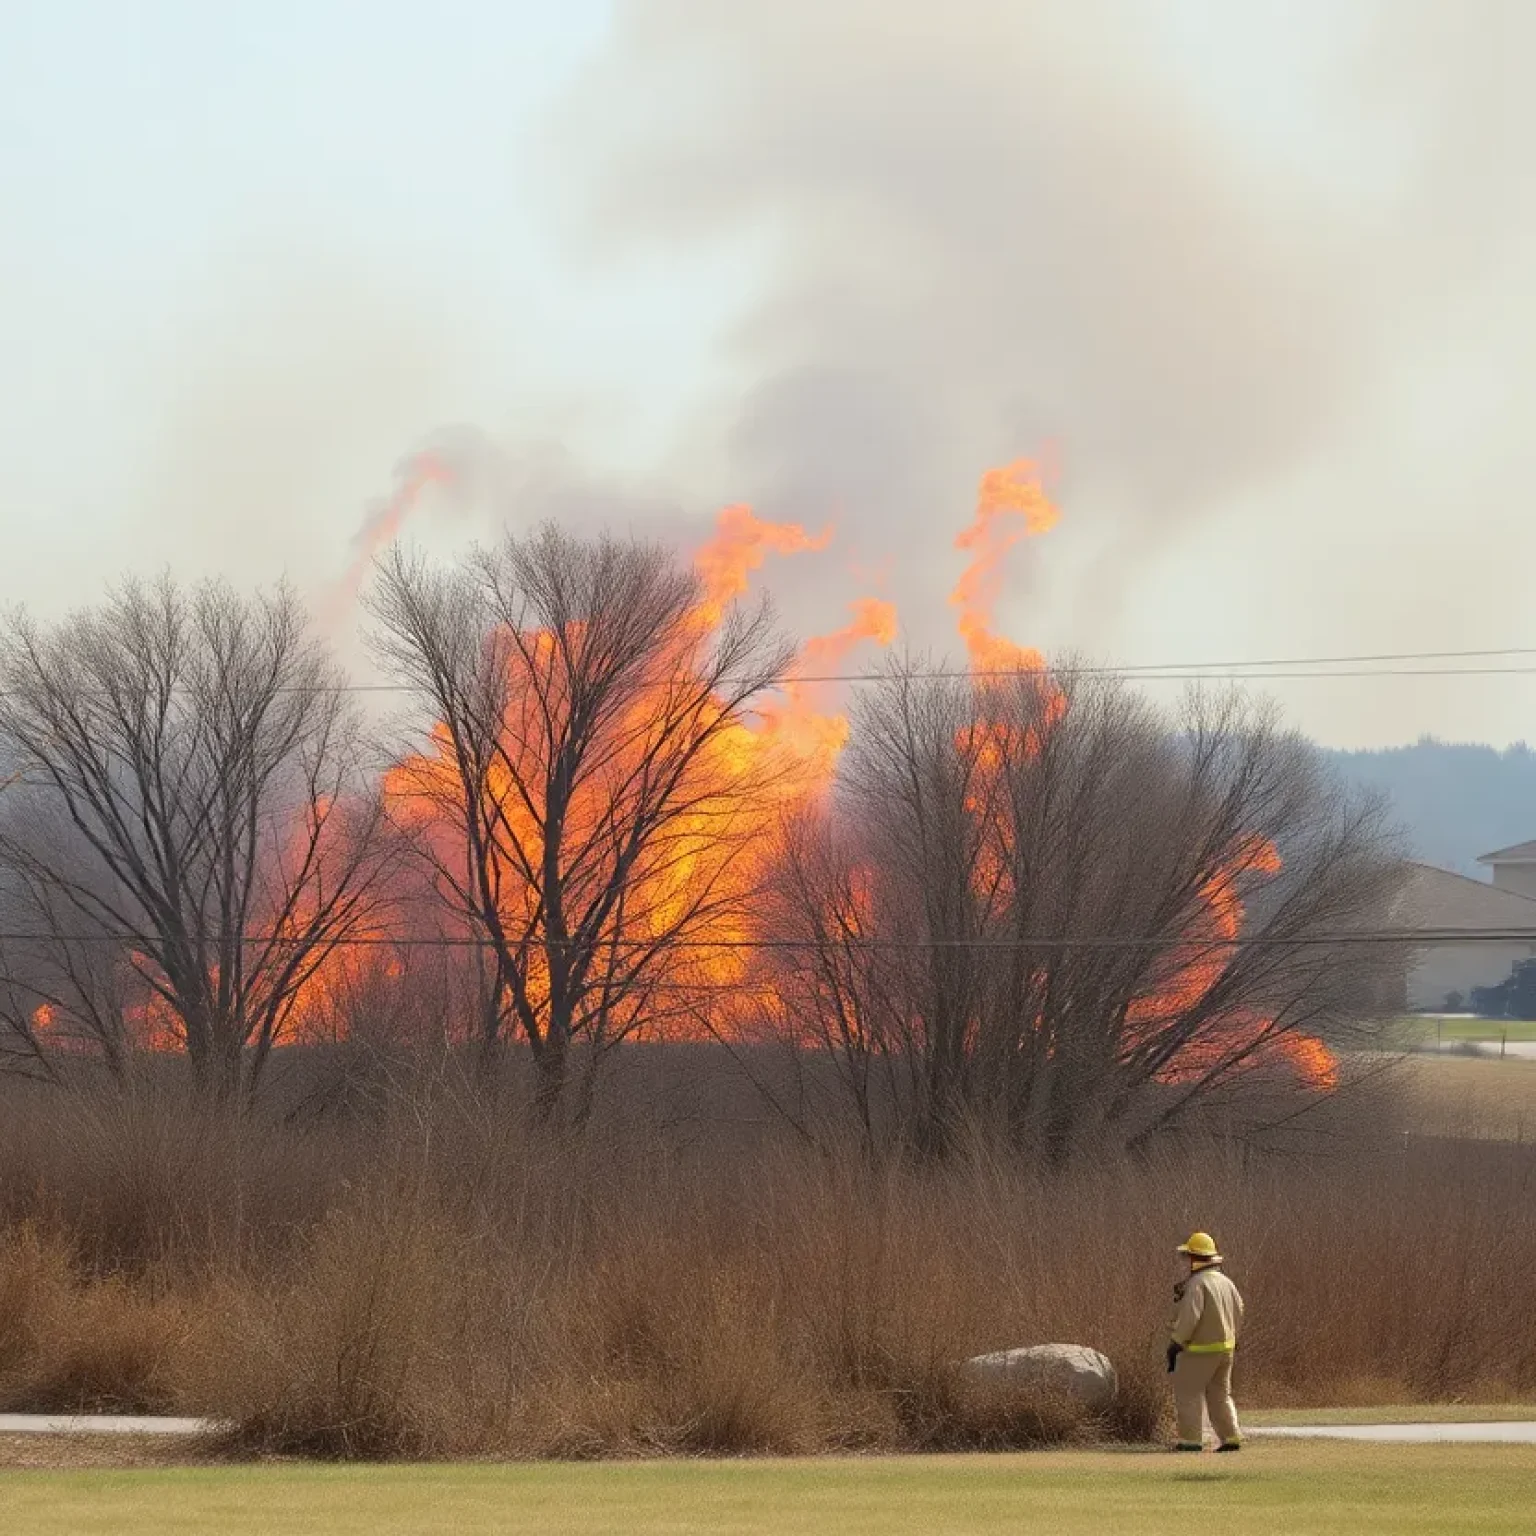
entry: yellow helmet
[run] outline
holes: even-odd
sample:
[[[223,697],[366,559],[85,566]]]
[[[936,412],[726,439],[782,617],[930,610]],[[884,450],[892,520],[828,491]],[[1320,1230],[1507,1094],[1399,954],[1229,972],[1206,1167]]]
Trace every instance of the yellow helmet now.
[[[1178,1253],[1205,1260],[1217,1260],[1221,1257],[1214,1239],[1207,1232],[1197,1231],[1184,1243],[1177,1247]]]

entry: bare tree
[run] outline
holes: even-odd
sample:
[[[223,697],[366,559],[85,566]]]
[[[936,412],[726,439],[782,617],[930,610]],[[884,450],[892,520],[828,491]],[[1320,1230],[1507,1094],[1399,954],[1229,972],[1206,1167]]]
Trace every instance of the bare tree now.
[[[1271,1076],[1278,1058],[1304,1061],[1314,1039],[1349,1045],[1371,1026],[1375,974],[1399,962],[1393,951],[1348,944],[1349,933],[1378,921],[1402,871],[1380,802],[1346,797],[1324,777],[1313,751],[1268,709],[1237,696],[1194,695],[1170,718],[1117,682],[1093,675],[1030,673],[999,683],[960,683],[901,670],[858,703],[839,810],[810,840],[790,844],[781,873],[779,922],[802,943],[775,959],[788,989],[820,1018],[829,1043],[853,1060],[842,1076],[863,1086],[851,1101],[863,1125],[872,1121],[869,1068],[878,1067],[882,1102],[926,1153],[944,1152],[960,1125],[982,1121],[1055,1162],[1102,1141],[1137,1142],[1220,1094]]]
[[[893,1135],[892,1109],[911,1106],[923,1056],[913,1033],[907,957],[884,942],[891,913],[875,896],[876,883],[861,830],[821,798],[795,807],[785,821],[759,911],[761,931],[775,936],[785,948],[764,950],[757,959],[755,980],[774,1001],[779,1026],[743,1032],[738,1026],[718,1032],[729,1049],[759,1044],[758,1036],[788,1047],[795,1091],[793,1102],[760,1074],[752,1074],[761,1093],[808,1136],[825,1113],[827,1074],[805,1069],[817,1061],[829,1068],[834,1100],[852,1111],[863,1152],[872,1155]]]
[[[129,582],[98,607],[49,627],[15,614],[0,633],[0,740],[20,779],[4,798],[0,860],[8,912],[29,926],[0,955],[13,1033],[40,1054],[60,1039],[89,1040],[119,1071],[131,1047],[149,1041],[183,1047],[199,1084],[224,1100],[253,1090],[271,1050],[292,1028],[306,988],[342,945],[370,931],[381,916],[386,848],[376,793],[366,784],[359,720],[334,665],[307,634],[303,611],[287,590],[244,599],[218,583],[183,592],[167,578],[149,586]]]
[[[119,1085],[126,1080],[133,1055],[133,1007],[146,1001],[126,965],[124,945],[96,912],[83,912],[68,896],[69,887],[99,878],[81,856],[79,840],[35,792],[0,798],[0,817],[6,838],[27,843],[27,858],[0,867],[0,1044],[6,1070],[57,1080],[65,1064],[78,1054],[100,1061]]]
[[[709,944],[732,933],[748,894],[752,856],[770,819],[762,801],[779,769],[745,724],[752,700],[782,677],[792,658],[766,607],[728,609],[716,624],[698,577],[659,546],[610,539],[580,540],[547,526],[529,538],[513,537],[448,571],[397,551],[385,559],[371,600],[378,655],[417,695],[431,718],[431,747],[390,774],[393,798],[417,830],[435,887],[460,917],[487,960],[478,1038],[488,1061],[512,1028],[527,1043],[536,1066],[539,1114],[554,1114],[565,1096],[571,1043],[590,1046],[584,1101],[602,1053],[638,1028],[693,1016]]]

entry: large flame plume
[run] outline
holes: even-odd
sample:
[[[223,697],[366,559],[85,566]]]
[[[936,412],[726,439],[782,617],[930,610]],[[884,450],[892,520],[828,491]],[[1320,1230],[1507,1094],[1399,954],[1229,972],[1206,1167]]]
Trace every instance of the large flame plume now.
[[[997,635],[994,628],[994,611],[1001,591],[1004,556],[1022,539],[1047,533],[1059,522],[1059,511],[1046,492],[1038,463],[1024,458],[982,476],[974,522],[955,539],[956,547],[972,555],[949,600],[957,612],[957,625],[974,669],[985,672],[1044,667],[1042,653]]]
[[[865,595],[851,602],[846,623],[804,642],[778,693],[714,740],[712,766],[722,784],[756,782],[750,766],[774,753],[782,771],[760,777],[768,789],[749,805],[702,798],[694,826],[684,824],[652,865],[639,869],[625,916],[625,943],[665,933],[702,888],[724,897],[668,963],[662,982],[634,1006],[650,1010],[657,1035],[708,1033],[764,1002],[747,959],[758,939],[749,896],[774,852],[774,831],[792,806],[829,790],[849,733],[838,676],[861,646],[889,646],[898,636],[898,616],[892,603]],[[1070,705],[1050,680],[1043,655],[996,632],[1007,555],[1020,542],[1047,534],[1060,519],[1037,461],[1023,458],[982,475],[973,519],[954,542],[968,560],[948,599],[976,681],[977,716],[956,744],[973,759],[979,784],[968,808],[978,817],[997,815],[987,784],[1013,753],[1038,752]],[[1255,838],[1233,852],[1227,867],[1200,892],[1201,914],[1166,955],[1156,986],[1131,1009],[1132,1034],[1197,1008],[1215,985],[1245,919],[1240,887],[1278,873],[1280,856],[1266,840]],[[692,556],[701,594],[691,622],[700,637],[712,634],[769,559],[813,555],[828,549],[834,532],[766,520],[744,505],[722,509],[712,532]],[[343,1015],[345,995],[372,971],[398,975],[410,933],[396,933],[398,951],[382,921],[365,950],[336,948],[316,964],[293,1004],[288,1038],[322,1038]],[[1188,1048],[1162,1075],[1170,1083],[1198,1077],[1231,1053],[1268,1052],[1324,1089],[1337,1081],[1337,1064],[1325,1046],[1311,1038],[1273,1032],[1269,1020],[1228,1018]],[[403,759],[385,775],[385,791],[397,818],[431,838],[452,838],[439,808],[455,794],[454,747],[441,726],[424,749]],[[366,525],[338,598],[351,603],[375,554],[396,537],[409,513],[431,488],[453,484],[454,470],[441,454],[424,451],[405,465],[394,494]],[[1036,722],[1019,734],[988,717],[987,692],[1020,671],[1037,675],[1043,698]],[[153,990],[126,1019],[134,1044],[177,1049],[177,1028]],[[1009,902],[1002,847],[1010,830],[1001,822],[985,830],[977,874],[994,902]],[[499,871],[505,923],[515,931],[536,921],[537,894],[515,867]],[[647,744],[646,704],[640,702],[614,727],[616,768]],[[873,895],[856,881],[831,921],[845,933],[863,932]],[[506,796],[515,835],[524,849],[539,848],[541,806]],[[595,785],[573,808],[567,835],[577,837],[613,813]],[[707,1030],[694,1011],[673,1016],[659,1000],[670,991],[720,999]],[[557,636],[538,634],[517,637],[524,666],[553,656]],[[58,1033],[54,1009],[44,1004],[36,1018],[40,1033]],[[435,933],[464,938],[467,928],[437,914]],[[535,966],[530,984],[535,994],[550,982]],[[658,678],[677,659],[657,657]],[[509,704],[508,733],[521,702]]]
[[[690,774],[689,807],[634,867],[622,909],[611,917],[603,939],[619,953],[657,947],[647,985],[607,1016],[607,1027],[627,1032],[642,1022],[652,1036],[679,1033],[666,1000],[716,994],[745,982],[754,934],[749,921],[751,893],[761,882],[782,811],[829,786],[848,728],[818,670],[841,662],[861,643],[890,644],[897,631],[895,608],[877,599],[859,599],[848,624],[805,643],[779,693],[712,734]],[[771,522],[740,505],[725,508],[694,558],[700,596],[676,640],[680,654],[656,654],[598,750],[606,771],[583,781],[560,815],[565,848],[594,847],[604,826],[625,821],[625,808],[612,798],[642,778],[669,698],[687,690],[689,668],[765,560],[826,549],[832,530],[813,535],[797,524]],[[548,817],[541,735],[518,727],[528,709],[566,708],[561,688],[547,686],[557,658],[556,636],[541,632],[511,639],[516,664],[509,667],[508,721],[488,792],[504,822],[506,852],[493,849],[498,912],[507,931],[532,933],[541,920],[546,895],[539,882]],[[452,859],[454,834],[439,812],[459,792],[455,745],[440,727],[428,752],[407,757],[385,777],[396,818],[443,842],[439,856]],[[549,956],[534,945],[527,954],[528,1005],[537,1013],[550,1001]],[[600,880],[596,861],[575,873],[565,899],[580,905],[584,879]],[[686,942],[668,950],[666,937],[686,931]],[[697,1011],[683,1010],[692,1033],[698,1033]],[[566,635],[560,645],[579,649],[583,636]]]

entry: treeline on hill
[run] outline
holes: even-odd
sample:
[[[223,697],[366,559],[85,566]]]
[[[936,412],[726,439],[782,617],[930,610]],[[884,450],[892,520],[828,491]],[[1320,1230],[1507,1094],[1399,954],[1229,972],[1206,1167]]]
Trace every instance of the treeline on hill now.
[[[1384,749],[1327,752],[1324,759],[1346,781],[1388,796],[1404,826],[1413,857],[1473,877],[1484,877],[1475,860],[1485,853],[1525,841],[1536,834],[1536,752],[1523,742],[1501,749],[1486,744],[1449,742],[1427,737],[1412,744]]]
[[[1266,1324],[1247,1359],[1269,1394],[1529,1386],[1525,1356],[1361,1312],[1357,1295],[1450,1251],[1426,1222],[1455,1208],[1459,1264],[1483,1242],[1536,1273],[1494,1213],[1525,1173],[1523,1153],[1473,1149],[1436,1165],[1403,1153],[1369,1060],[1403,957],[1372,940],[1402,868],[1379,801],[1346,793],[1270,710],[1236,695],[1195,694],[1168,713],[1102,673],[1065,666],[962,675],[909,658],[857,692],[847,722],[813,708],[814,686],[768,610],[655,546],[541,530],[447,568],[392,554],[370,594],[374,650],[410,707],[388,723],[368,718],[290,594],[130,585],[60,625],[15,618],[0,639],[0,1041],[12,1080],[1,1123],[0,1399],[16,1407],[165,1406],[229,1418],[246,1444],[339,1455],[1019,1444],[1079,1433],[1151,1434],[1163,1386],[1153,1372],[1169,1233],[1213,1223],[1251,1266]],[[1051,1337],[1102,1345],[1122,1368],[1121,1403],[1109,1421],[977,1390],[953,1366],[964,1353]],[[1347,1251],[1365,1279],[1345,1289],[1310,1279],[1316,1256]],[[1355,1201],[1376,1225],[1350,1232]]]

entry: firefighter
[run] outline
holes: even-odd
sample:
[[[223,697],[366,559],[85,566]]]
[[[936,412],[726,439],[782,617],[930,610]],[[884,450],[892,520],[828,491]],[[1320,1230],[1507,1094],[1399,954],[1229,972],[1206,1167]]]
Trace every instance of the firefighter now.
[[[1222,1270],[1223,1259],[1211,1235],[1197,1231],[1175,1250],[1189,1260],[1190,1276],[1175,1288],[1176,1307],[1167,1354],[1168,1371],[1173,1374],[1179,1451],[1198,1452],[1203,1448],[1203,1417],[1207,1411],[1222,1453],[1241,1448],[1241,1433],[1231,1392],[1231,1378],[1236,1344],[1245,1309],[1238,1289]]]

